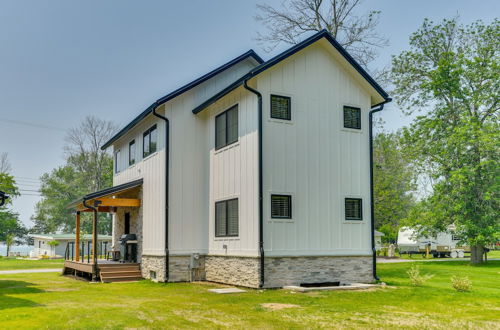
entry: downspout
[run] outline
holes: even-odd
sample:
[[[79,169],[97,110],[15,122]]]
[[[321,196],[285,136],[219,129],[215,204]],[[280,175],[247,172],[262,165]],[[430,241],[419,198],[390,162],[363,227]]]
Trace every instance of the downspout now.
[[[369,153],[370,175],[370,203],[371,225],[371,236],[372,258],[372,270],[373,276],[375,280],[379,280],[379,277],[377,276],[376,259],[375,237],[374,236],[375,229],[374,208],[374,193],[373,170],[373,115],[374,113],[382,111],[384,107],[384,103],[377,108],[373,109],[369,112]],[[389,100],[386,102],[390,102],[390,98]]]
[[[152,106],[152,114],[157,117],[165,121],[165,275],[164,273],[165,282],[168,282],[169,278],[169,123],[169,119],[156,112],[157,107],[160,105],[156,101]]]
[[[262,128],[262,94],[258,91],[248,86],[247,84],[248,78],[244,82],[244,88],[257,95],[258,99],[258,165],[259,202],[259,242],[260,264],[260,278],[259,287],[261,288],[264,286],[265,272],[264,268],[265,264],[264,254],[263,231],[263,156],[262,145],[263,147]]]

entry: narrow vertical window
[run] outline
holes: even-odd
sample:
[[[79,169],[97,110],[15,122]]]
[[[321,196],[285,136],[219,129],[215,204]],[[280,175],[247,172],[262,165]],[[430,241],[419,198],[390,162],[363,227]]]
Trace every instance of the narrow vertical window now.
[[[143,158],[148,156],[156,152],[157,150],[157,129],[156,124],[149,129],[143,133]]]
[[[117,150],[115,153],[114,161],[115,165],[115,173],[118,173],[120,170],[120,164],[119,164],[121,156],[120,158],[120,150]]]
[[[348,106],[344,106],[343,111],[344,123],[344,127],[346,128],[357,129],[361,129],[361,109],[359,108]]]
[[[216,150],[238,141],[238,106],[236,105],[231,108],[220,114],[215,118],[215,144]]]
[[[292,199],[291,195],[271,195],[271,218],[286,219],[292,219]]]
[[[234,237],[239,235],[239,212],[238,199],[230,199],[232,200],[221,201],[215,203],[215,237]]]
[[[362,199],[356,198],[345,198],[345,219],[348,220],[362,220]]]
[[[275,95],[271,95],[271,118],[276,119],[287,120],[291,120],[291,99],[290,97]]]
[[[135,140],[132,140],[129,144],[129,166],[135,164],[136,151],[135,150]]]

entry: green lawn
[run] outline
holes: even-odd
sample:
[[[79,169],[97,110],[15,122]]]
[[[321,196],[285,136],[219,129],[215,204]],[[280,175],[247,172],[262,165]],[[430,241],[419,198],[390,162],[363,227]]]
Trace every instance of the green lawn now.
[[[411,287],[405,271],[414,263],[379,264],[379,275],[390,287],[366,291],[294,293],[283,290],[250,290],[246,293],[230,295],[217,295],[206,291],[215,284],[199,283],[159,284],[148,281],[129,283],[93,284],[61,276],[55,273],[0,275],[0,324],[2,329],[51,328],[170,328],[174,327],[187,328],[195,327],[202,328],[250,328],[321,328],[471,328],[500,329],[500,261],[491,261],[488,265],[476,267],[460,262],[445,262],[418,263],[423,271],[435,275],[424,287]],[[449,284],[451,274],[468,275],[473,283],[473,292],[463,293],[454,291]],[[276,310],[263,307],[263,303],[292,304],[298,307]]]
[[[30,260],[26,259],[22,260],[14,258],[8,257],[10,258],[2,257],[0,260],[0,270],[8,270],[27,269],[38,268],[36,269],[45,268],[62,268],[64,260],[60,259],[56,259],[48,260],[50,259],[36,260]]]
[[[403,259],[416,260],[423,260],[428,259],[419,254],[410,255],[406,254],[402,254],[401,256],[398,254],[395,255]],[[489,251],[487,255],[488,259],[491,258],[500,258],[500,250],[496,250],[494,251]],[[469,260],[470,256],[469,254],[466,254],[466,256],[464,260]],[[430,259],[434,259],[431,254],[429,258]]]

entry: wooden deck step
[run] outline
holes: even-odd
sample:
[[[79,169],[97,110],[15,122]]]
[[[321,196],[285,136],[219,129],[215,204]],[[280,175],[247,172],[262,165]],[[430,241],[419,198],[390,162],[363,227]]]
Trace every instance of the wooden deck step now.
[[[102,282],[113,282],[136,281],[142,279],[142,274],[140,268],[140,264],[100,264],[99,267],[100,277]]]

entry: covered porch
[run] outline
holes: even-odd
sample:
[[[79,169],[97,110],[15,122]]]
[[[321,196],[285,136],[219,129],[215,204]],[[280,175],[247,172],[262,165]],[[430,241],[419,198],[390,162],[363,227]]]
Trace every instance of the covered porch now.
[[[94,281],[108,282],[134,280],[142,278],[140,264],[140,251],[142,235],[139,213],[141,206],[141,191],[143,180],[140,179],[89,194],[70,204],[69,207],[75,209],[75,231],[76,235],[74,244],[66,252],[63,274],[70,275]],[[108,247],[98,243],[98,233],[99,213],[113,213],[113,233],[112,246]],[[81,216],[85,213],[92,213],[92,240],[85,245],[81,240]]]

